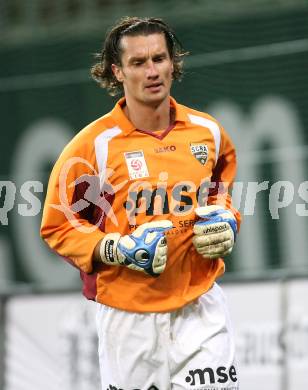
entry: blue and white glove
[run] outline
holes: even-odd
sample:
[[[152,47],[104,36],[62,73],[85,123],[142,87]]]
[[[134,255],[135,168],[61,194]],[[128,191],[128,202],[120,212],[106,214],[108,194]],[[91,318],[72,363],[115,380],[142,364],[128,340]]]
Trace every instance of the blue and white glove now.
[[[172,222],[167,220],[160,220],[147,223],[141,225],[130,235],[121,236],[120,233],[108,233],[101,242],[100,249],[100,255],[103,262],[109,265],[119,265],[126,266],[133,270],[144,272],[154,277],[158,276],[165,270],[167,259],[167,243],[164,232],[172,228]]]
[[[205,258],[213,259],[226,256],[232,252],[237,232],[237,223],[235,218],[231,211],[227,210],[220,206],[216,205],[212,205],[208,206],[195,208],[195,212],[201,219],[196,222],[193,229],[194,234],[193,243],[198,253],[202,255]]]

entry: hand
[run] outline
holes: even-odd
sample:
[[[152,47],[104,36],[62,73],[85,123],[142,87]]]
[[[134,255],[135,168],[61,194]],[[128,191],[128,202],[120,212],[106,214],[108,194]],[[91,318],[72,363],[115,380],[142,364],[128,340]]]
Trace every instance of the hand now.
[[[214,205],[200,207],[195,209],[195,212],[201,219],[195,223],[193,231],[194,232],[193,243],[198,253],[206,258],[213,259],[226,256],[232,252],[237,232],[237,223],[235,218],[231,211],[227,210],[220,206]]]
[[[167,256],[167,244],[164,232],[172,228],[172,222],[167,220],[160,220],[147,223],[140,225],[132,234],[123,236],[118,233],[107,233],[100,246],[100,255],[103,262],[109,265],[122,265],[134,270],[144,272],[152,276],[156,277],[163,272],[166,266]]]

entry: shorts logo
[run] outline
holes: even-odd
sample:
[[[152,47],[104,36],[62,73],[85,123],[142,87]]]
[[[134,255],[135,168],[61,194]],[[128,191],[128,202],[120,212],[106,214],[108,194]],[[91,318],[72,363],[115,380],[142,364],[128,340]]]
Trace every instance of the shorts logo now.
[[[190,150],[193,156],[203,165],[207,162],[208,156],[208,147],[206,144],[194,143],[190,143]]]
[[[189,375],[184,380],[191,385],[190,386],[209,384],[226,383],[231,379],[232,382],[237,382],[236,370],[234,366],[231,366],[228,370],[225,366],[220,366],[215,370],[209,367],[202,369],[189,370]]]
[[[111,385],[110,384],[106,390],[123,390],[125,389],[114,387],[116,386]],[[146,390],[159,390],[159,388],[154,385],[152,385]],[[138,388],[134,389],[132,390],[142,390],[140,389],[136,389]]]
[[[125,159],[127,165],[129,176],[131,180],[138,179],[146,177],[149,177],[149,174],[145,159],[144,154],[142,150],[137,150],[139,151],[127,152],[124,153]]]

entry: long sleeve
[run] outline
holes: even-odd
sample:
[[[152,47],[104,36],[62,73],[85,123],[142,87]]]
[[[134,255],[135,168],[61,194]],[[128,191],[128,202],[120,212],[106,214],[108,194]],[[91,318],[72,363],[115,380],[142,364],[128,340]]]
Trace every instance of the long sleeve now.
[[[103,238],[104,234],[99,228],[102,224],[103,217],[102,213],[97,213],[97,209],[93,206],[100,196],[99,183],[98,177],[95,173],[95,160],[92,155],[91,147],[86,148],[87,145],[83,145],[82,154],[75,146],[77,140],[73,140],[73,142],[66,147],[53,168],[49,181],[41,226],[41,235],[50,248],[85,273],[91,273],[93,269],[92,258],[93,252],[97,243]],[[92,202],[87,201],[90,197]],[[85,195],[88,190],[88,196]]]

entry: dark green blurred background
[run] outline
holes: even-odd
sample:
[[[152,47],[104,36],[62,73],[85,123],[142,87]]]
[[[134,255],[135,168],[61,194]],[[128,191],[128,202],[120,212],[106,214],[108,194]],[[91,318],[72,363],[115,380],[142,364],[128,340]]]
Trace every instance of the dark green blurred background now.
[[[90,79],[89,69],[93,63],[93,53],[100,50],[106,29],[121,15],[161,16],[172,25],[184,47],[191,54],[186,63],[186,73],[182,82],[174,85],[173,96],[182,103],[208,112],[216,117],[231,135],[238,150],[239,162],[238,181],[244,183],[242,201],[239,205],[244,215],[242,232],[233,255],[227,262],[227,269],[241,277],[255,277],[279,270],[289,273],[307,272],[307,211],[308,193],[303,185],[300,196],[297,189],[307,179],[308,131],[308,2],[224,1],[167,1],[161,2],[121,1],[116,2],[56,1],[50,4],[43,1],[30,2],[4,1],[1,7],[0,72],[1,140],[0,167],[0,179],[14,183],[16,193],[13,209],[7,214],[8,222],[0,227],[0,282],[3,286],[13,283],[32,283],[44,288],[71,288],[78,284],[78,274],[49,252],[39,238],[40,213],[34,216],[20,216],[18,205],[29,204],[20,194],[22,184],[30,180],[43,182],[43,192],[37,192],[36,196],[43,200],[50,169],[57,156],[70,137],[91,121],[105,113],[114,105],[115,99],[111,98]],[[258,193],[253,212],[249,211],[248,203],[253,202],[252,195],[247,190],[248,182],[264,183],[268,189]],[[14,195],[2,184],[1,206]],[[289,205],[278,209],[278,219],[272,202],[274,198]],[[294,188],[291,201],[283,197]],[[302,212],[298,211],[297,204],[302,204]]]

